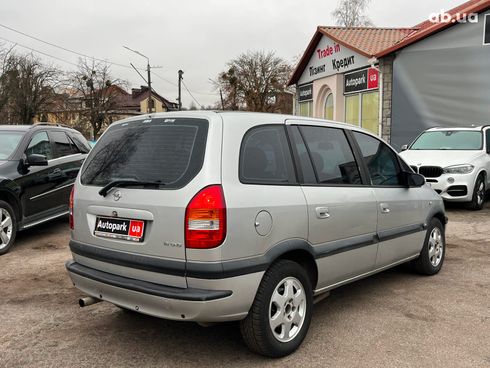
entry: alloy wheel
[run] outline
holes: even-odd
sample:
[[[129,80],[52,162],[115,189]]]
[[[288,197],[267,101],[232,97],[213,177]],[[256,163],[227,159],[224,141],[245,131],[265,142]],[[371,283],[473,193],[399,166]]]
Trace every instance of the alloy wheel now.
[[[482,205],[482,204],[484,201],[486,192],[485,189],[485,185],[483,181],[481,181],[477,189],[477,199],[478,205]]]
[[[275,338],[279,341],[284,343],[292,340],[297,336],[301,329],[305,320],[306,314],[306,298],[304,288],[300,281],[293,277],[288,277],[279,282],[272,295],[269,308],[269,324]]]
[[[431,232],[429,237],[429,241],[428,248],[429,259],[433,267],[437,267],[440,263],[442,259],[444,250],[444,243],[441,230],[435,226]]]
[[[13,226],[12,219],[9,213],[9,212],[4,209],[0,209],[0,250],[6,248],[8,245],[12,236]]]

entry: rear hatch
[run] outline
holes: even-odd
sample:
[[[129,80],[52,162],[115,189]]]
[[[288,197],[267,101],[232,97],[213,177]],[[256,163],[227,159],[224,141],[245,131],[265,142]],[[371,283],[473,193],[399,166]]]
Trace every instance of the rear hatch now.
[[[88,266],[128,277],[128,272],[135,277],[185,288],[185,269],[186,253],[184,241],[184,220],[186,207],[194,195],[205,186],[212,184],[220,184],[220,167],[214,164],[220,162],[221,138],[221,119],[217,116],[209,118],[202,118],[179,116],[140,119],[116,124],[110,127],[97,143],[87,159],[81,171],[80,179],[75,188],[73,244],[80,249],[74,251],[76,260]],[[167,272],[173,277],[161,277]]]

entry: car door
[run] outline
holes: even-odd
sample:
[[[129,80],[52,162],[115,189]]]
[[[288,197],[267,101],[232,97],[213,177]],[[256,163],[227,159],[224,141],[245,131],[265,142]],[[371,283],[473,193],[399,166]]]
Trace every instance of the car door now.
[[[313,245],[317,258],[319,273],[318,287],[323,288],[337,284],[373,270],[376,258],[377,247],[376,240],[376,200],[373,190],[363,182],[360,170],[347,137],[343,129],[330,127],[307,125],[289,126],[290,135],[303,191],[307,202],[308,220],[308,241]]]
[[[50,163],[52,169],[49,174],[50,176],[49,180],[54,181],[54,188],[56,192],[51,196],[53,206],[59,208],[60,211],[68,209],[68,205],[71,188],[74,182],[82,164],[85,156],[78,147],[64,130],[50,130],[49,133],[54,149],[54,158]]]
[[[19,173],[22,175],[16,180],[21,188],[21,199],[24,215],[28,221],[44,212],[48,212],[53,208],[52,198],[45,193],[50,193],[56,188],[56,182],[52,177],[53,165],[52,161],[54,157],[53,150],[47,131],[44,130],[33,133],[24,152],[26,160],[32,154],[37,154],[44,155],[48,162],[48,166],[30,166],[23,164],[19,164]]]
[[[413,256],[420,252],[425,234],[424,227],[425,222],[422,195],[422,188],[409,188],[403,181],[401,162],[395,152],[385,143],[373,136],[359,132],[353,132],[352,134],[356,141],[363,159],[364,167],[368,174],[376,197],[378,219],[377,234],[380,241],[376,263],[376,268],[384,267]]]

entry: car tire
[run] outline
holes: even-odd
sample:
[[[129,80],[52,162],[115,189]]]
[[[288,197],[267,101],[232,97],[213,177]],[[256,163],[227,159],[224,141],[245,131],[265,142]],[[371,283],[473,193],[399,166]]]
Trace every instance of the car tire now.
[[[15,211],[9,203],[0,200],[0,255],[6,254],[12,247],[15,241],[17,230],[17,221]]]
[[[482,174],[480,174],[477,179],[474,188],[473,192],[472,201],[468,203],[468,208],[471,210],[482,210],[484,206],[486,193],[485,180],[484,181],[485,176]]]
[[[434,275],[438,273],[442,267],[444,260],[446,251],[445,232],[444,227],[439,219],[433,218],[430,222],[427,231],[423,247],[419,257],[413,261],[414,268],[419,273],[425,275]]]
[[[279,260],[267,270],[261,282],[248,315],[240,324],[241,333],[246,344],[251,350],[264,356],[275,358],[282,357],[292,353],[299,347],[306,335],[311,321],[313,302],[313,294],[310,280],[305,270],[298,263],[288,260]]]

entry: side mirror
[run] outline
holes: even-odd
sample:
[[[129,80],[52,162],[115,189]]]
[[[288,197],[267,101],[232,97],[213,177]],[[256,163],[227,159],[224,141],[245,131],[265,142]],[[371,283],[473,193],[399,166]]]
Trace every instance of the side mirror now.
[[[401,147],[401,151],[404,151],[408,149],[408,145],[406,144]]]
[[[419,187],[423,186],[426,182],[425,177],[420,174],[411,172],[405,172],[407,171],[403,172],[404,180],[405,184],[409,187]]]
[[[46,156],[39,154],[32,154],[28,156],[27,155],[26,164],[29,166],[47,166],[48,164],[48,162]]]

